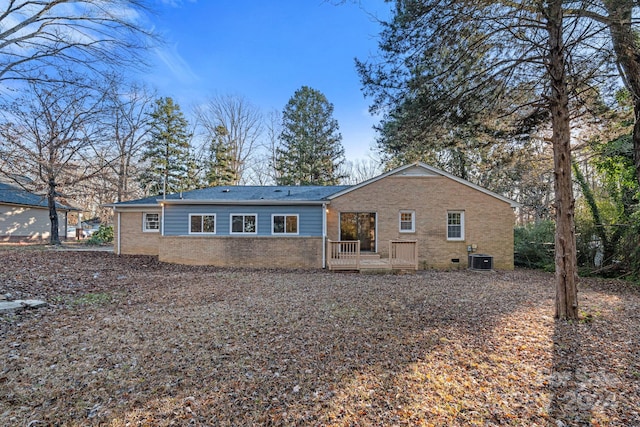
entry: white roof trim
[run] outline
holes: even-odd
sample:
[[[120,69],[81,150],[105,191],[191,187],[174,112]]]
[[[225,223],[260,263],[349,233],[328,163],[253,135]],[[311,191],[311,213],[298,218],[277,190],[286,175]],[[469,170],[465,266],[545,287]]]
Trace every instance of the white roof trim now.
[[[326,198],[330,200],[348,193],[380,180],[389,176],[398,174],[412,167],[420,167],[431,173],[449,178],[459,183],[469,187],[507,203],[513,208],[521,206],[519,203],[470,182],[451,174],[433,167],[421,162],[417,162],[405,165],[404,165],[363,182],[331,195]]]
[[[121,211],[128,210],[132,211],[135,210],[144,210],[155,209],[160,210],[161,206],[160,203],[152,204],[140,204],[120,205],[113,203],[101,205],[103,207],[111,208],[117,211]]]
[[[249,205],[256,205],[260,206],[281,205],[289,206],[306,205],[321,205],[328,202],[325,200],[298,200],[266,199],[244,200],[224,200],[214,199],[206,200],[184,199],[167,199],[163,200],[159,200],[158,203],[168,205]]]

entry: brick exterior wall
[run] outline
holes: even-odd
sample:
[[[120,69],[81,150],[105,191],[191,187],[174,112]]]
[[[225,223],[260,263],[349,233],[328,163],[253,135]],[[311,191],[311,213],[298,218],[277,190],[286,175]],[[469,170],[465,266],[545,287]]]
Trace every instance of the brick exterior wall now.
[[[475,253],[492,255],[495,269],[509,270],[514,268],[514,241],[513,230],[515,218],[513,210],[509,204],[489,195],[445,177],[435,176],[410,176],[392,175],[333,199],[328,207],[327,228],[328,239],[339,240],[339,212],[377,212],[377,237],[378,251],[382,257],[388,257],[388,240],[418,240],[419,269],[440,269],[467,268],[467,245],[478,245]],[[464,211],[464,241],[447,241],[447,211]],[[399,210],[415,210],[415,233],[399,233]],[[454,259],[460,260],[455,264]]]
[[[322,268],[322,237],[273,237],[203,236],[163,236],[159,243],[159,260],[165,262],[193,265],[211,265],[223,267],[285,268]]]
[[[123,231],[119,234],[118,226],[117,213],[114,223],[114,236],[119,236],[120,240],[118,249],[118,241],[114,242],[114,252],[118,254],[141,255],[159,255],[160,232],[143,232],[143,212],[119,212],[120,218],[120,225]],[[161,213],[160,210],[156,211],[150,210],[146,213]]]

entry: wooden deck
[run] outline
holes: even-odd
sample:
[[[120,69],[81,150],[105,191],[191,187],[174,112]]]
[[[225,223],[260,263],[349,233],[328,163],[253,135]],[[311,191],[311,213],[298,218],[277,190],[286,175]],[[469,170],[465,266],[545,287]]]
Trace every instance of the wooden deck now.
[[[417,251],[417,241],[394,240],[389,242],[389,258],[381,258],[379,254],[364,253],[360,252],[360,241],[329,241],[327,255],[327,269],[334,271],[375,271],[414,270],[418,270]]]

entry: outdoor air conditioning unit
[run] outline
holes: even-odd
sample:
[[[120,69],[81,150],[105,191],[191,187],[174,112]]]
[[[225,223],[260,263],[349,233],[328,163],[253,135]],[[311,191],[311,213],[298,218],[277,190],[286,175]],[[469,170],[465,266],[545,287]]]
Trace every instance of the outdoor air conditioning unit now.
[[[493,257],[489,255],[483,254],[470,254],[468,257],[468,263],[469,269],[474,270],[493,270]]]

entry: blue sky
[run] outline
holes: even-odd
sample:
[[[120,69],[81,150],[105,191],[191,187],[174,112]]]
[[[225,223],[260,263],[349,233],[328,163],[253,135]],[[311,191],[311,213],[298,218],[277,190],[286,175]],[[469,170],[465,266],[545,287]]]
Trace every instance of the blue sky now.
[[[352,160],[368,157],[376,135],[371,126],[378,121],[368,114],[369,100],[364,98],[354,63],[354,58],[364,59],[376,53],[379,25],[371,15],[386,18],[389,8],[382,0],[361,0],[361,6],[350,0],[338,5],[322,0],[162,0],[160,14],[155,18],[156,30],[164,36],[167,44],[157,51],[156,64],[147,76],[147,81],[158,90],[159,96],[172,96],[185,112],[214,94],[240,95],[257,106],[265,113],[274,110],[280,111],[298,88],[305,85],[321,91],[334,106],[334,116],[339,122],[347,159]]]

